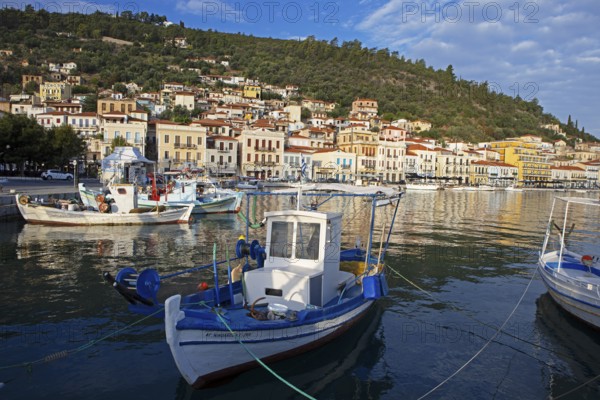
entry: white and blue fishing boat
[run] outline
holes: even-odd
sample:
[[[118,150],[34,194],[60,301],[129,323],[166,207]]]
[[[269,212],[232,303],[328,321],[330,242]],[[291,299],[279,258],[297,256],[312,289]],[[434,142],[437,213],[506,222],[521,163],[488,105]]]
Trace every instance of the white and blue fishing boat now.
[[[179,371],[190,385],[200,388],[257,366],[259,360],[267,363],[293,356],[329,342],[346,331],[363,317],[379,298],[389,292],[385,277],[384,259],[398,210],[398,193],[388,188],[362,188],[357,194],[356,187],[348,186],[349,192],[340,192],[343,185],[339,185],[334,192],[314,189],[275,193],[247,193],[247,216],[256,196],[281,196],[294,197],[295,209],[267,211],[260,223],[247,223],[244,236],[235,244],[235,256],[229,257],[227,250],[224,261],[217,261],[215,243],[213,263],[162,276],[153,268],[139,272],[132,268],[121,269],[114,278],[109,272],[103,275],[131,304],[129,308],[138,313],[164,315],[166,338]],[[372,200],[367,206],[371,213],[369,239],[365,248],[341,249],[343,218],[342,212],[320,210],[321,206],[336,197],[368,198]],[[163,304],[159,301],[161,283],[168,279],[201,270],[211,271],[210,286],[203,282],[190,293],[169,296]],[[262,242],[250,239],[251,228],[258,228],[257,232],[267,232]],[[373,235],[377,215],[381,234]],[[395,196],[393,201],[384,202],[382,196]],[[344,206],[347,198],[336,202]]]
[[[556,197],[554,200],[539,261],[539,271],[551,297],[564,309],[576,317],[596,327],[600,327],[600,270],[598,260],[598,222],[600,215],[600,201],[588,198],[566,197]],[[558,242],[555,249],[550,249],[554,230],[557,230]],[[575,222],[587,225],[580,229],[575,230]],[[562,214],[558,223],[553,220],[556,213]]]

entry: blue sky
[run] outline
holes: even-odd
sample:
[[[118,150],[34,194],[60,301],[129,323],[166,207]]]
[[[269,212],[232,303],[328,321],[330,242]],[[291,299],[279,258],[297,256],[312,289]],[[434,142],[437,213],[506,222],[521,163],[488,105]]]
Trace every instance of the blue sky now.
[[[451,63],[456,75],[468,80],[487,81],[496,90],[509,95],[518,95],[528,100],[538,98],[545,111],[552,113],[566,123],[569,113],[579,126],[600,138],[600,15],[600,2],[596,0],[578,0],[567,3],[559,0],[468,0],[462,1],[432,0],[362,0],[342,1],[259,0],[255,1],[227,0],[176,0],[172,2],[150,0],[143,2],[78,2],[74,1],[37,3],[51,11],[51,5],[57,5],[65,11],[121,10],[144,11],[167,16],[173,22],[183,21],[187,27],[286,39],[300,39],[313,35],[320,40],[338,38],[339,42],[357,39],[370,48],[386,48],[397,51],[411,60],[424,59],[428,65],[444,69]]]

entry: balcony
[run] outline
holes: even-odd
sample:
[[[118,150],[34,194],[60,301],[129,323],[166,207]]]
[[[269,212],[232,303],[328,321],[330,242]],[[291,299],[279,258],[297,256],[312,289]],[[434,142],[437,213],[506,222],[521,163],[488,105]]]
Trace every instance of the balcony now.
[[[260,152],[276,152],[276,150],[275,148],[263,147],[255,147],[254,150]]]
[[[254,163],[257,166],[275,166],[276,164],[275,162],[269,161],[258,161]]]
[[[217,149],[217,152],[220,153],[229,153],[232,151],[229,149]]]
[[[197,149],[197,145],[193,144],[179,143],[174,143],[174,148],[177,149]]]

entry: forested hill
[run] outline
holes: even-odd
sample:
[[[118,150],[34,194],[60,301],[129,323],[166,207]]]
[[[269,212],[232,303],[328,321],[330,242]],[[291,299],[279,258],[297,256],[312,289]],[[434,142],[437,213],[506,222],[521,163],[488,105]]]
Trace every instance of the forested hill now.
[[[386,119],[424,119],[433,123],[432,137],[446,136],[473,141],[498,139],[525,134],[538,134],[552,140],[552,132],[540,129],[541,124],[558,123],[558,118],[546,113],[535,98],[527,99],[515,98],[493,91],[493,83],[467,81],[457,78],[451,66],[441,71],[427,66],[425,60],[410,60],[387,49],[368,49],[358,41],[339,43],[336,39],[326,42],[310,37],[301,41],[273,39],[184,28],[183,23],[164,26],[165,17],[142,12],[138,14],[124,12],[118,17],[97,12],[93,14],[57,14],[29,7],[23,11],[7,8],[0,10],[0,49],[13,50],[12,56],[3,56],[0,79],[3,96],[21,91],[21,74],[46,74],[48,62],[63,63],[73,61],[86,81],[86,87],[76,89],[80,92],[110,87],[117,82],[135,82],[148,90],[158,90],[162,82],[175,81],[198,85],[198,73],[173,71],[172,66],[201,69],[204,74],[233,74],[257,79],[265,83],[284,86],[288,84],[298,85],[302,97],[336,102],[341,105],[337,113],[347,112],[352,101],[358,97],[373,98],[379,100],[380,114]],[[561,125],[571,138],[596,140],[573,120]],[[230,61],[230,67],[189,60],[204,57]],[[184,49],[174,46],[175,37],[186,37],[189,47]],[[106,36],[132,42],[132,45],[111,43],[101,40]]]

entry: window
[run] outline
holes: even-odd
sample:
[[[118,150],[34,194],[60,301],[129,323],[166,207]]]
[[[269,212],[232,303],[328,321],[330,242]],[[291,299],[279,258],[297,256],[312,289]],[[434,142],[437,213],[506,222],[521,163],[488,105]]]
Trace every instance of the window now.
[[[297,227],[295,258],[301,259],[316,260],[319,258],[320,224],[316,223],[298,223]]]
[[[167,144],[169,143],[169,135],[164,135],[164,143]]]
[[[272,223],[270,246],[270,250],[269,253],[270,257],[276,257],[291,258],[292,254],[293,232],[293,222],[278,222],[276,221]]]

